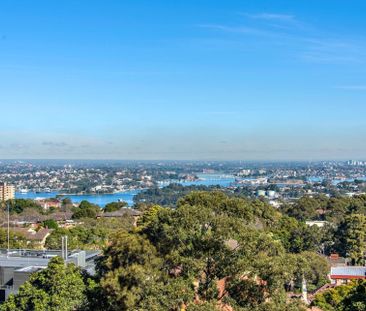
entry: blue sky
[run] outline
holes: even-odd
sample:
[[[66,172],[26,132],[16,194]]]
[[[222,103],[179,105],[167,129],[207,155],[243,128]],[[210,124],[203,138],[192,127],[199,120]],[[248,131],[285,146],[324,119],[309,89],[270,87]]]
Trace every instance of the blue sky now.
[[[267,160],[366,159],[366,105],[366,35],[366,1],[314,0],[258,0],[224,1],[206,0],[162,1],[156,0],[92,1],[35,1],[2,0],[0,7],[0,158],[168,159]]]

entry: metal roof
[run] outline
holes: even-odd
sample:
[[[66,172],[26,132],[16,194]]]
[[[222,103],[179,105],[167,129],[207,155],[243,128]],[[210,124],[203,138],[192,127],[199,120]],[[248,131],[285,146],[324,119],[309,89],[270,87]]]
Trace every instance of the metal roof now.
[[[366,267],[364,266],[347,266],[343,267],[339,266],[340,267],[331,267],[331,272],[330,274],[331,278],[344,277],[348,278],[357,277],[361,277],[365,278],[366,274]]]
[[[48,265],[49,259],[40,258],[36,258],[16,257],[10,257],[0,256],[0,267],[10,267],[19,268],[29,266],[46,266]]]

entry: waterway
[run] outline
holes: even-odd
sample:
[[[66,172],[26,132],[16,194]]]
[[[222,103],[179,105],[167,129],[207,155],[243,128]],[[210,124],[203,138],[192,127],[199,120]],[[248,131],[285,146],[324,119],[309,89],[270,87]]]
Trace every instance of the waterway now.
[[[61,196],[65,198],[70,198],[73,202],[78,203],[85,200],[103,207],[107,204],[111,202],[123,201],[127,202],[130,206],[133,205],[133,197],[142,190],[132,190],[128,191],[110,194],[97,194],[75,195],[71,194]],[[211,174],[197,174],[199,180],[191,181],[170,181],[163,185],[165,186],[171,182],[179,183],[186,186],[191,185],[203,185],[205,186],[218,185],[222,187],[226,187],[230,185],[235,182],[234,176],[227,175]],[[25,199],[50,198],[53,198],[60,194],[58,192],[30,192],[24,193],[16,192],[16,198]]]

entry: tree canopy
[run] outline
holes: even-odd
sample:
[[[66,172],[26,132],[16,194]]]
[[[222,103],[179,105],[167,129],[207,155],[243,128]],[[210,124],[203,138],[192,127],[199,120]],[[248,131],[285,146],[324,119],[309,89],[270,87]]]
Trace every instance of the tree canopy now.
[[[89,202],[85,200],[82,200],[78,206],[79,207],[74,208],[73,212],[74,212],[72,217],[75,219],[86,218],[96,218],[96,217],[100,211],[100,210],[99,206],[96,205]]]
[[[127,202],[113,202],[106,204],[106,205],[103,210],[105,211],[103,212],[111,212],[115,211],[120,210],[120,209],[128,206]]]
[[[98,297],[93,310],[213,310],[222,306],[230,306],[236,310],[301,310],[301,306],[286,304],[285,285],[291,283],[300,284],[303,276],[316,288],[324,284],[328,270],[328,264],[322,257],[311,251],[314,247],[306,246],[300,247],[294,250],[285,246],[286,238],[280,239],[276,233],[270,231],[269,223],[278,224],[282,216],[267,204],[230,197],[219,191],[211,192],[194,192],[179,200],[175,209],[150,206],[139,221],[136,229],[132,231],[121,231],[112,235],[110,243],[97,265],[97,288],[94,296]],[[295,228],[299,226],[294,218]]]

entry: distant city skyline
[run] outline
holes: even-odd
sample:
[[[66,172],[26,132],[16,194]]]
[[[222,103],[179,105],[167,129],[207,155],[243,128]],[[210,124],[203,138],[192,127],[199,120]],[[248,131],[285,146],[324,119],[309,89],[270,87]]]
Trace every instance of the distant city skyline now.
[[[61,1],[2,1],[0,12],[0,159],[110,159],[157,160],[366,160],[366,154],[366,38],[365,1],[324,0],[242,1],[189,0],[183,1]]]

